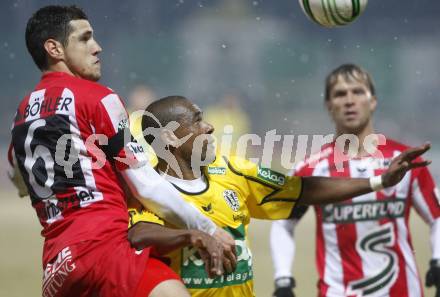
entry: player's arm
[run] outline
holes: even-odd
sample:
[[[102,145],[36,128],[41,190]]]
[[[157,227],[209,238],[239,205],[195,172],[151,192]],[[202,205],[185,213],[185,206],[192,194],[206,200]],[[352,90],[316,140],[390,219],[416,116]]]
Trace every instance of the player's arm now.
[[[194,207],[185,201],[174,187],[160,176],[149,164],[141,146],[134,141],[129,130],[129,126],[128,115],[119,97],[115,94],[110,94],[101,100],[94,115],[94,121],[96,134],[101,134],[108,138],[107,145],[102,146],[106,159],[114,164],[114,166],[119,172],[131,191],[131,194],[146,208],[151,210],[169,222],[177,227],[188,229],[194,229],[202,231],[214,236],[222,243],[226,256],[235,264],[235,243],[233,239],[227,232],[222,229],[217,227],[212,221],[203,215]]]
[[[142,147],[133,139],[129,129],[129,124],[128,115],[119,97],[115,94],[109,94],[99,102],[95,114],[95,123],[96,134],[100,134],[107,138],[107,144],[101,146],[107,160],[112,163],[125,181],[132,193],[134,197],[140,201],[142,205],[151,210],[177,227],[201,230],[211,234],[216,230],[216,226],[207,218],[201,214],[193,207],[186,203],[172,185],[163,179],[148,163]]]
[[[373,177],[369,179],[365,178],[348,178],[310,177],[303,177],[302,193],[300,202],[304,204],[320,204],[333,203],[345,200],[349,198],[369,193],[370,192],[395,185],[400,182],[407,172],[415,168],[424,167],[430,164],[430,161],[417,161],[416,159],[430,148],[430,144],[426,144],[418,147],[407,149],[398,156],[393,159],[388,169],[380,176]]]
[[[149,246],[154,246],[156,251],[162,255],[166,254],[178,248],[189,246],[196,247],[205,264],[208,275],[213,277],[222,274],[222,264],[221,257],[223,253],[221,245],[211,236],[204,232],[197,230],[179,230],[163,226],[165,222],[153,213],[147,210],[134,201],[129,201],[131,205],[129,209],[130,221],[130,227],[128,233],[128,239],[130,243],[135,249],[140,250]]]
[[[295,248],[294,232],[296,225],[307,210],[308,206],[296,206],[292,214],[291,219],[274,221],[272,224],[270,234],[270,246],[272,259],[274,270],[275,290],[273,294],[274,297],[291,297],[295,296],[293,290],[295,288],[296,284],[291,271],[292,266],[294,262]]]
[[[411,191],[412,203],[420,216],[422,217],[424,221],[430,225],[430,239],[432,252],[432,256],[429,269],[426,276],[426,286],[428,287],[435,286],[437,291],[437,296],[440,296],[440,199],[438,189],[435,184],[434,180],[427,168],[420,168],[413,171],[414,178],[411,187]]]
[[[212,278],[223,275],[221,254],[223,254],[222,247],[215,238],[202,231],[196,230],[192,230],[174,229],[147,222],[139,222],[128,231],[128,238],[132,246],[139,250],[149,246],[154,246],[159,253],[165,254],[179,248],[187,246],[191,246],[196,248],[205,264],[206,270],[209,276]]]
[[[236,259],[235,242],[231,235],[222,229],[217,227],[213,222],[203,215],[193,206],[185,201],[174,187],[159,175],[153,168],[147,164],[137,168],[128,168],[121,171],[121,174],[136,199],[145,207],[150,209],[171,224],[181,228],[203,231],[213,236],[222,244],[223,256],[222,262],[227,270],[234,270],[236,265]]]
[[[198,210],[183,199],[174,187],[159,175],[153,168],[147,165],[136,168],[128,168],[121,171],[121,174],[135,198],[144,206],[150,209],[171,224],[181,228],[201,230],[211,235],[215,233],[217,228],[211,220],[201,214]]]
[[[222,157],[226,163],[229,171],[235,175],[234,180],[242,190],[246,200],[246,205],[252,218],[276,220],[289,218],[295,205],[299,198],[301,193],[301,178],[296,176],[288,176],[270,169],[259,166],[252,162],[235,156],[228,157]]]

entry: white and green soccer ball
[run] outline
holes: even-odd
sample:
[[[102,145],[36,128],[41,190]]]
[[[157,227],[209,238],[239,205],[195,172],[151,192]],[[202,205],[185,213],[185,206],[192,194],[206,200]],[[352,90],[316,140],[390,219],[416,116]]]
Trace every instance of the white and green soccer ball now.
[[[363,13],[367,4],[368,0],[298,0],[304,13],[313,21],[325,27],[333,27],[346,25],[354,21],[357,17]]]

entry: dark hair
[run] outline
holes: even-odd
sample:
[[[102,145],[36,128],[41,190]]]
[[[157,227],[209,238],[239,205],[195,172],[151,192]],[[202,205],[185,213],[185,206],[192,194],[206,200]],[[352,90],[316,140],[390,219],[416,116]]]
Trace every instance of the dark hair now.
[[[71,28],[69,22],[73,20],[88,20],[87,16],[81,8],[74,6],[64,6],[53,5],[49,6],[45,6],[34,13],[27,23],[25,36],[27,48],[39,70],[46,70],[48,67],[48,61],[46,51],[44,47],[45,41],[51,38],[56,40],[63,44],[63,46],[67,46],[68,41],[68,37],[71,32]]]
[[[341,77],[348,81],[361,81],[365,82],[373,96],[375,95],[375,88],[371,77],[367,71],[358,66],[354,64],[344,64],[333,70],[327,77],[325,85],[325,100],[328,101],[330,97],[331,90],[337,82],[339,77]]]
[[[172,121],[179,121],[182,115],[182,111],[180,107],[185,103],[188,102],[188,99],[182,96],[175,95],[162,98],[149,104],[145,111],[152,114],[155,118],[152,117],[147,114],[143,114],[141,123],[142,127],[142,131],[144,131],[150,127],[156,128],[160,128],[165,126]],[[147,143],[151,145],[155,138],[153,135],[148,134],[144,136]]]

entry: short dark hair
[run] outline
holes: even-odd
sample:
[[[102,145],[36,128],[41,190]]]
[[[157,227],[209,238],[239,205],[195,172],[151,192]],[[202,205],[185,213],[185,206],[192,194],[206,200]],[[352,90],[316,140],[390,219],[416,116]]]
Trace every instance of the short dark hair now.
[[[73,20],[88,20],[87,16],[82,9],[76,6],[68,6],[50,5],[39,9],[39,10],[34,13],[27,23],[25,36],[27,48],[39,70],[46,70],[48,67],[48,62],[46,50],[44,48],[45,41],[51,38],[56,40],[63,44],[63,46],[67,46],[69,34],[71,33],[71,29],[69,22]]]
[[[341,77],[348,81],[353,80],[360,81],[364,81],[368,87],[371,93],[371,95],[375,96],[375,89],[373,81],[371,77],[368,72],[363,69],[359,66],[354,64],[344,64],[333,70],[327,77],[325,85],[325,101],[328,101],[330,98],[330,94],[331,90],[337,82],[339,77]]]
[[[153,118],[147,114],[143,114],[141,124],[143,132],[150,127],[157,128],[164,127],[169,123],[173,121],[180,121],[182,114],[176,109],[182,106],[183,103],[190,101],[185,97],[177,95],[173,95],[162,98],[148,105],[145,111],[152,114],[156,118]],[[147,143],[151,145],[155,138],[153,135],[145,135],[144,137]]]

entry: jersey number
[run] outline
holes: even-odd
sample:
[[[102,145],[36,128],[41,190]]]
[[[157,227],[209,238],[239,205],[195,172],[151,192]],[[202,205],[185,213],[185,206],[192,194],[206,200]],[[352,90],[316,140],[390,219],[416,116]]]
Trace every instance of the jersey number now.
[[[54,171],[54,161],[48,148],[40,144],[36,146],[32,153],[31,144],[36,129],[46,126],[46,119],[38,119],[32,123],[29,127],[24,146],[25,152],[25,167],[29,176],[29,183],[32,187],[36,195],[42,199],[48,198],[53,195],[52,187],[54,183],[55,172]],[[43,187],[37,180],[34,171],[39,175],[39,180],[45,179],[42,173],[43,167],[47,176]]]

